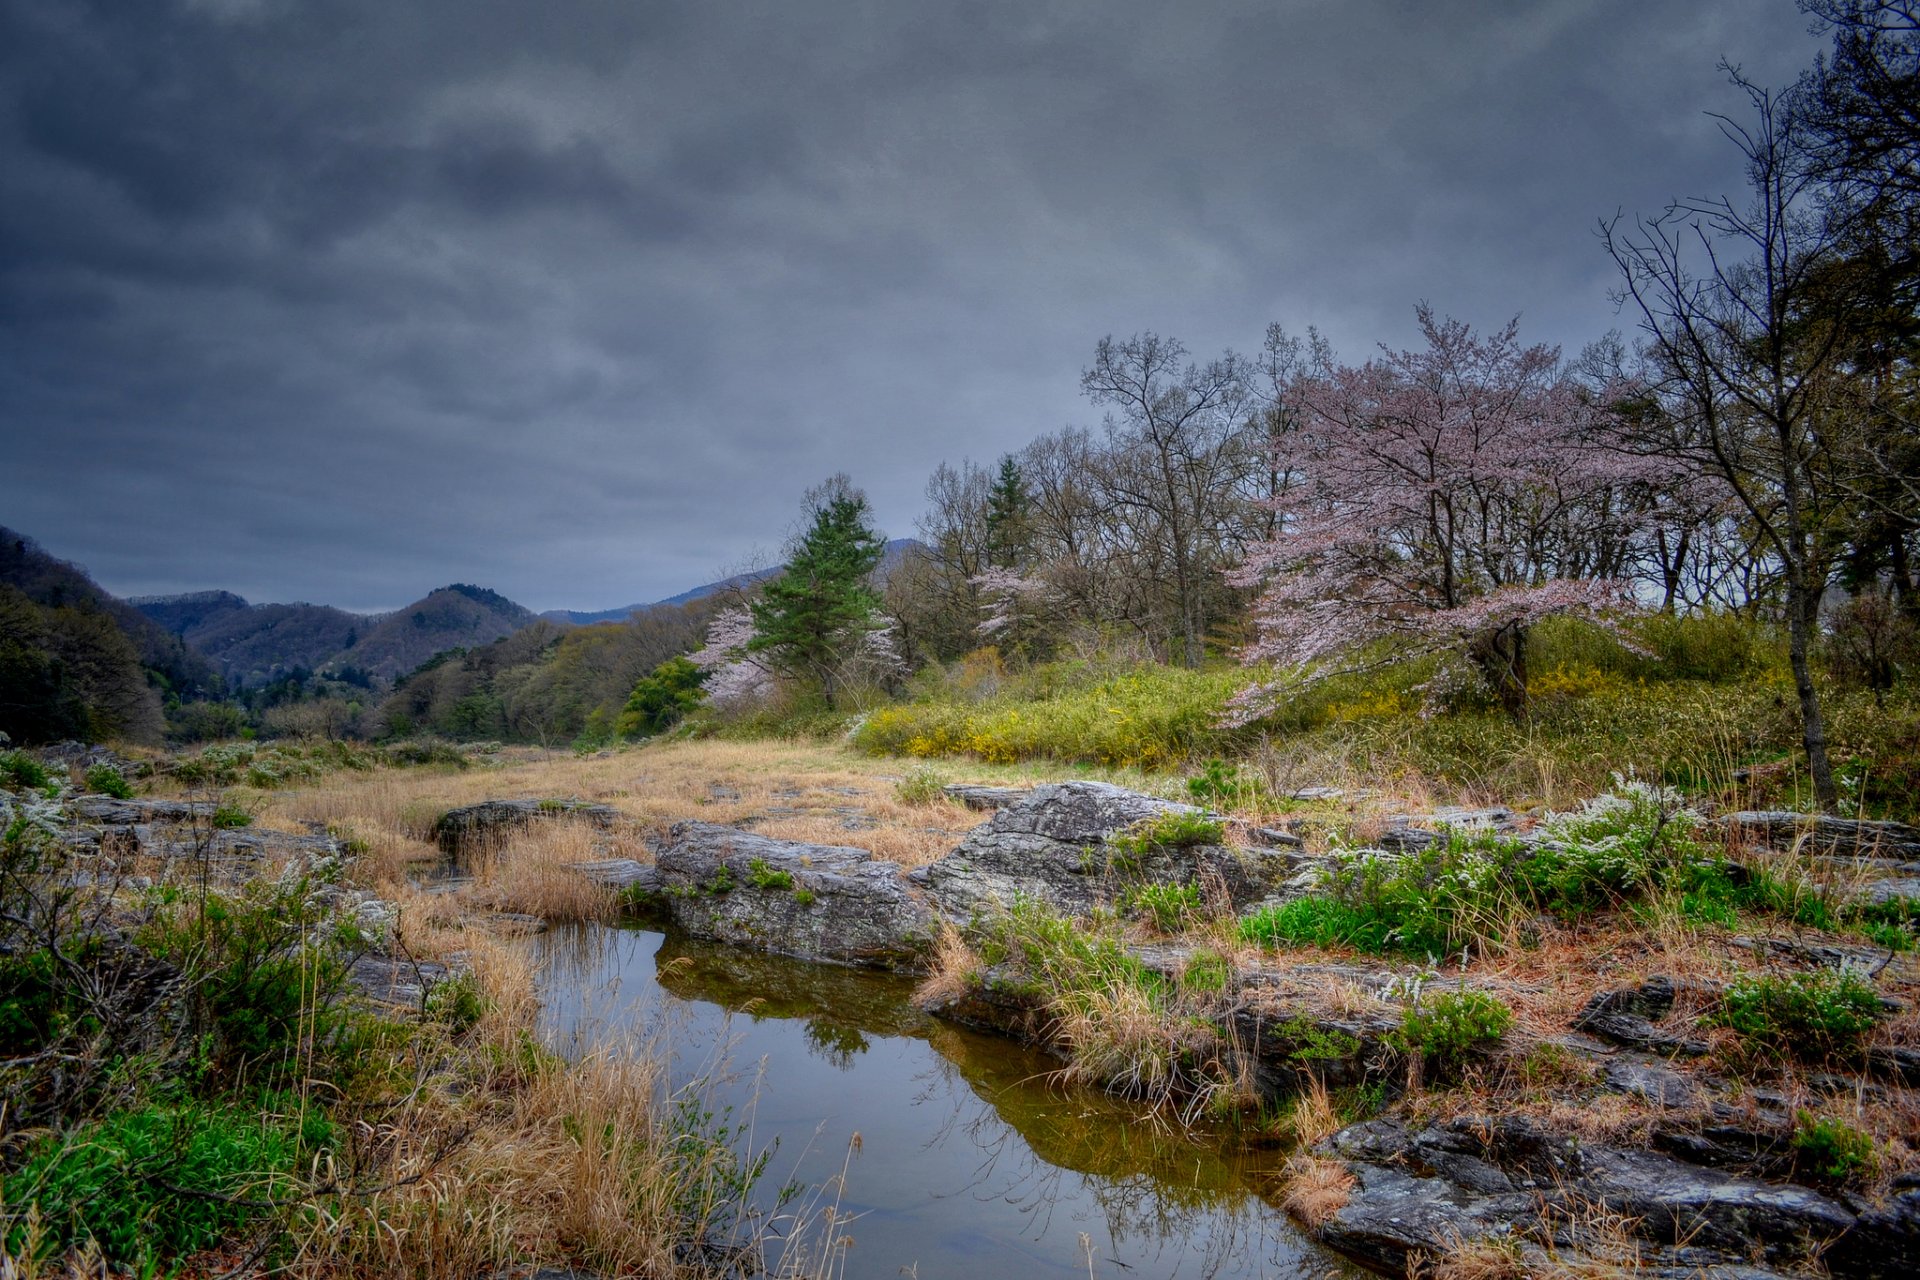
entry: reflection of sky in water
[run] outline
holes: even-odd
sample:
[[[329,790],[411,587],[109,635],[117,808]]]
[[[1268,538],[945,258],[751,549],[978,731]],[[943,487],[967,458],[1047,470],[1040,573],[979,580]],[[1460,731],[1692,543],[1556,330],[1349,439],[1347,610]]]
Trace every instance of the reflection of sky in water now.
[[[1089,1267],[1079,1236],[1091,1237],[1095,1274],[1140,1277],[1319,1277],[1353,1270],[1303,1239],[1254,1189],[1271,1186],[1281,1155],[1266,1151],[1241,1158],[1160,1130],[1098,1093],[1065,1090],[1045,1078],[1058,1064],[1013,1044],[922,1018],[905,1001],[911,986],[894,979],[670,940],[650,931],[553,930],[536,941],[542,957],[542,1031],[561,1051],[606,1036],[656,1041],[672,1053],[676,1083],[712,1066],[723,1046],[730,1078],[719,1093],[760,1144],[780,1140],[762,1185],[768,1191],[790,1180],[819,1185],[840,1172],[851,1136],[860,1133],[840,1207],[857,1215],[845,1273],[849,1278],[1087,1276]]]

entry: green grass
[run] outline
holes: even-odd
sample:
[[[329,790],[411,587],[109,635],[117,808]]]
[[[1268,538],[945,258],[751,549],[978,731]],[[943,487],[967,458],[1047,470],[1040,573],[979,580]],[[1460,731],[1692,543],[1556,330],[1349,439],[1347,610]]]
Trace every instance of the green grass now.
[[[1823,971],[1818,973],[1740,978],[1727,986],[1714,1021],[1737,1032],[1750,1052],[1788,1055],[1810,1062],[1853,1057],[1882,1014],[1878,995],[1871,981],[1851,971]]]
[[[1799,1162],[1818,1176],[1842,1182],[1864,1179],[1875,1172],[1879,1165],[1879,1155],[1873,1136],[1836,1118],[1818,1116],[1803,1109],[1796,1113],[1793,1143]]]
[[[18,1251],[26,1242],[21,1218],[29,1204],[37,1206],[44,1233],[40,1242],[43,1263],[69,1247],[93,1239],[108,1262],[142,1275],[160,1272],[185,1255],[224,1242],[264,1211],[261,1206],[286,1193],[304,1156],[331,1143],[331,1127],[319,1113],[307,1111],[285,1095],[269,1095],[261,1108],[192,1102],[154,1104],[115,1113],[67,1132],[37,1139],[0,1187],[9,1215],[8,1249]]]
[[[123,800],[131,799],[133,794],[132,787],[118,769],[111,765],[102,763],[88,767],[85,776],[85,785],[89,792]]]

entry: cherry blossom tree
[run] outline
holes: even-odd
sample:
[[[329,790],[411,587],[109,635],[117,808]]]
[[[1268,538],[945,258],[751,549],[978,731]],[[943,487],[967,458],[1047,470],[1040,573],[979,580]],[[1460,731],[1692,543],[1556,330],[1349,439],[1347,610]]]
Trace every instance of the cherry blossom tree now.
[[[1511,715],[1526,711],[1528,632],[1545,617],[1574,614],[1604,621],[1633,603],[1632,585],[1622,577],[1593,575],[1593,547],[1620,507],[1612,498],[1643,464],[1590,446],[1599,408],[1561,368],[1556,348],[1520,345],[1516,322],[1485,337],[1423,305],[1416,310],[1425,350],[1387,351],[1360,367],[1338,365],[1321,343],[1289,391],[1296,419],[1281,445],[1292,482],[1272,498],[1275,534],[1254,546],[1229,580],[1261,591],[1254,608],[1255,639],[1243,650],[1244,660],[1281,662],[1294,670],[1291,680],[1252,688],[1237,701],[1234,715],[1244,723],[1268,713],[1298,681],[1442,652],[1472,668]]]

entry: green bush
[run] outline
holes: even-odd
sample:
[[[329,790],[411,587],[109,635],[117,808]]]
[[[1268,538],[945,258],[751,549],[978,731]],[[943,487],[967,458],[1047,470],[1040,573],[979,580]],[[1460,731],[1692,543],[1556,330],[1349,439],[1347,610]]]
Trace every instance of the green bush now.
[[[217,829],[239,829],[252,825],[253,815],[237,804],[224,801],[217,805],[210,818],[212,826]]]
[[[1881,1015],[1879,998],[1872,982],[1851,971],[1825,971],[1813,974],[1747,977],[1731,982],[1723,994],[1716,1020],[1739,1034],[1750,1049],[1763,1049],[1812,1061],[1854,1055]]]
[[[1155,928],[1162,933],[1173,933],[1183,928],[1199,915],[1203,898],[1198,886],[1190,884],[1155,883],[1139,887],[1124,896],[1125,909],[1152,920]]]
[[[43,790],[50,780],[47,771],[37,760],[21,751],[0,752],[0,783],[14,789],[25,790]]]
[[[1405,1013],[1397,1036],[1404,1049],[1420,1051],[1424,1059],[1444,1068],[1458,1064],[1501,1039],[1512,1023],[1512,1010],[1500,999],[1482,992],[1465,989],[1443,993],[1410,1006]]]
[[[1792,1141],[1800,1163],[1820,1176],[1840,1181],[1850,1181],[1867,1177],[1877,1170],[1879,1163],[1878,1151],[1872,1136],[1836,1118],[1819,1117],[1808,1111],[1802,1110],[1796,1113],[1796,1123]]]
[[[62,1135],[50,1135],[33,1143],[0,1187],[12,1224],[5,1243],[14,1252],[25,1246],[20,1218],[29,1204],[37,1205],[44,1228],[39,1262],[48,1262],[68,1248],[94,1239],[109,1263],[146,1276],[171,1262],[229,1239],[260,1212],[259,1204],[286,1195],[311,1139],[330,1140],[326,1123],[301,1111],[294,1119],[266,1118],[250,1109],[188,1102],[118,1112]]]
[[[89,792],[123,800],[132,799],[133,792],[131,786],[118,769],[109,764],[101,763],[89,767],[85,775],[85,784]]]
[[[944,802],[946,798],[943,779],[938,771],[929,766],[918,766],[908,772],[895,786],[896,797],[903,803],[916,806],[927,806]]]
[[[428,1017],[444,1026],[457,1035],[477,1024],[489,1010],[489,1004],[476,979],[469,973],[460,973],[445,978],[433,984],[425,996],[425,1012]]]

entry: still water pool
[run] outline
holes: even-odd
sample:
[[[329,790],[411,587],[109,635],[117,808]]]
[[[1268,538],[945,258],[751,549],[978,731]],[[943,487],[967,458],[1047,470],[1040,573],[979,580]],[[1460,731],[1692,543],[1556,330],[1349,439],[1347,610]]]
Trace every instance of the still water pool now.
[[[1002,1038],[973,1033],[923,1016],[910,1003],[911,984],[895,977],[795,962],[633,929],[555,929],[533,940],[541,960],[542,1032],[562,1052],[609,1037],[653,1039],[669,1047],[682,1079],[724,1056],[730,1067],[716,1097],[750,1125],[755,1146],[778,1141],[763,1184],[825,1184],[847,1167],[838,1211],[855,1215],[843,1273],[854,1280],[1051,1277],[1352,1277],[1364,1274],[1301,1237],[1273,1202],[1284,1152],[1240,1147],[1219,1135],[1191,1138],[1143,1120],[1137,1107],[1050,1079],[1059,1064]]]

